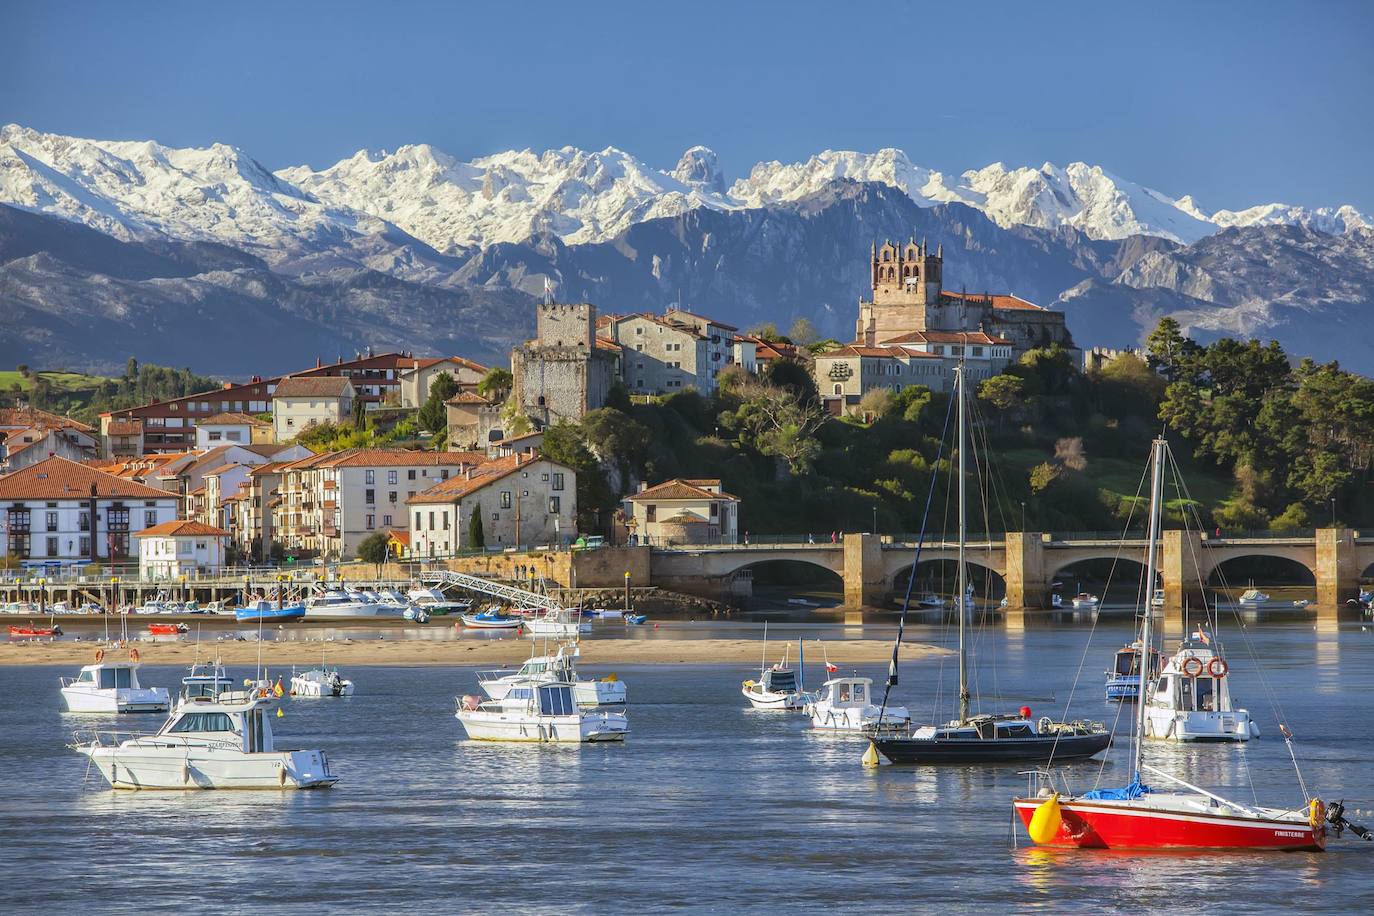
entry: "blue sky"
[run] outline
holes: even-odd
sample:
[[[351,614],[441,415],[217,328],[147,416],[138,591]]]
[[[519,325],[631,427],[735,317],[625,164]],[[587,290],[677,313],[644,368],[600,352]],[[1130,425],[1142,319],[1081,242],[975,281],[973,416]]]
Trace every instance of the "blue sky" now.
[[[695,142],[714,147],[732,177],[760,159],[796,160],[820,150],[901,147],[919,164],[954,172],[1000,160],[1014,166],[1085,160],[1175,196],[1192,192],[1206,208],[1235,208],[1275,200],[1312,206],[1349,203],[1374,212],[1374,3],[1172,2],[833,2],[509,2],[500,4],[391,2],[82,3],[5,1],[0,7],[0,120],[78,136],[153,139],[176,146],[224,142],[240,146],[272,168],[301,163],[324,166],[358,150],[425,141],[464,158],[511,148],[621,147],[662,168]]]

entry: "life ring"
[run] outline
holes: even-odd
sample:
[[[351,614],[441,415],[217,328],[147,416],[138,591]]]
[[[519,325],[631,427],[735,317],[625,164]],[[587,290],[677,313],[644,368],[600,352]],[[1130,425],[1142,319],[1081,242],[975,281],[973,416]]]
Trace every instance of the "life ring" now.
[[[1309,823],[1311,827],[1316,828],[1320,827],[1325,822],[1326,816],[1326,809],[1323,801],[1318,797],[1312,797],[1309,808]]]
[[[1227,662],[1222,657],[1214,657],[1207,666],[1207,670],[1210,675],[1216,678],[1220,678],[1225,677],[1229,669]]]
[[[98,648],[95,653],[95,662],[100,663],[103,659],[105,655],[105,650],[102,648]]]
[[[140,654],[138,648],[131,648],[129,654],[131,661],[136,663],[140,661]]]
[[[1181,669],[1184,675],[1193,678],[1199,677],[1204,669],[1203,661],[1195,656],[1190,656],[1181,664]]]

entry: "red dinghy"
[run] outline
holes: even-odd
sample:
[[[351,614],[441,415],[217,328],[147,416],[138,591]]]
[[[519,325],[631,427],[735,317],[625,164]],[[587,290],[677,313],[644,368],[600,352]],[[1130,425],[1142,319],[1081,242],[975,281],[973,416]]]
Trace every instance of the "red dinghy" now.
[[[189,628],[186,624],[180,623],[152,623],[147,626],[149,633],[155,635],[177,635],[188,632]]]
[[[62,635],[62,629],[55,625],[51,627],[19,626],[9,626],[9,636],[18,638],[41,637],[53,637]]]

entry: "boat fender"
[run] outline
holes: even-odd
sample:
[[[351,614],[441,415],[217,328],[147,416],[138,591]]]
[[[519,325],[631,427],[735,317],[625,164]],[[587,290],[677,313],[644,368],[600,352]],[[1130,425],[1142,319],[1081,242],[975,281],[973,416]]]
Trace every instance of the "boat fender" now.
[[[281,764],[279,771],[279,786],[283,788],[285,787],[287,778],[287,769],[285,764]]]
[[[1207,669],[1208,673],[1215,678],[1220,678],[1225,677],[1229,670],[1227,662],[1221,657],[1214,657],[1209,663]]]
[[[745,688],[749,688],[753,686],[755,682],[751,679],[743,681],[742,686]]]
[[[1196,678],[1203,672],[1203,665],[1202,660],[1194,656],[1191,656],[1184,661],[1181,667],[1183,674],[1191,678]]]
[[[1309,824],[1314,828],[1319,828],[1324,824],[1326,817],[1326,808],[1324,802],[1318,797],[1313,797],[1310,802],[1309,813]]]
[[[102,648],[98,648],[95,653],[95,662],[100,663],[103,659],[105,655],[105,650]]]
[[[189,784],[191,780],[190,777],[190,770],[188,762],[184,762],[181,771],[181,776],[183,784]]]
[[[129,655],[131,661],[136,663],[140,661],[140,654],[138,648],[134,648],[130,650]]]
[[[1058,836],[1062,823],[1062,815],[1059,802],[1059,792],[1054,792],[1048,799],[1037,806],[1027,827],[1028,834],[1032,841],[1038,844],[1046,844],[1052,842]]]

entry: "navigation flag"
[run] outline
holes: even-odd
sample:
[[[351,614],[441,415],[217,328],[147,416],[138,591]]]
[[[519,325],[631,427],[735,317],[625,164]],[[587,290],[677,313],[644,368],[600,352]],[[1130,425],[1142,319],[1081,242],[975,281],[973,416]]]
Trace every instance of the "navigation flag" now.
[[[826,662],[825,666],[827,673],[832,674],[838,672],[839,669],[838,666],[831,663]]]
[[[273,694],[278,698],[283,697],[285,693],[281,677],[280,675],[273,688]]]

